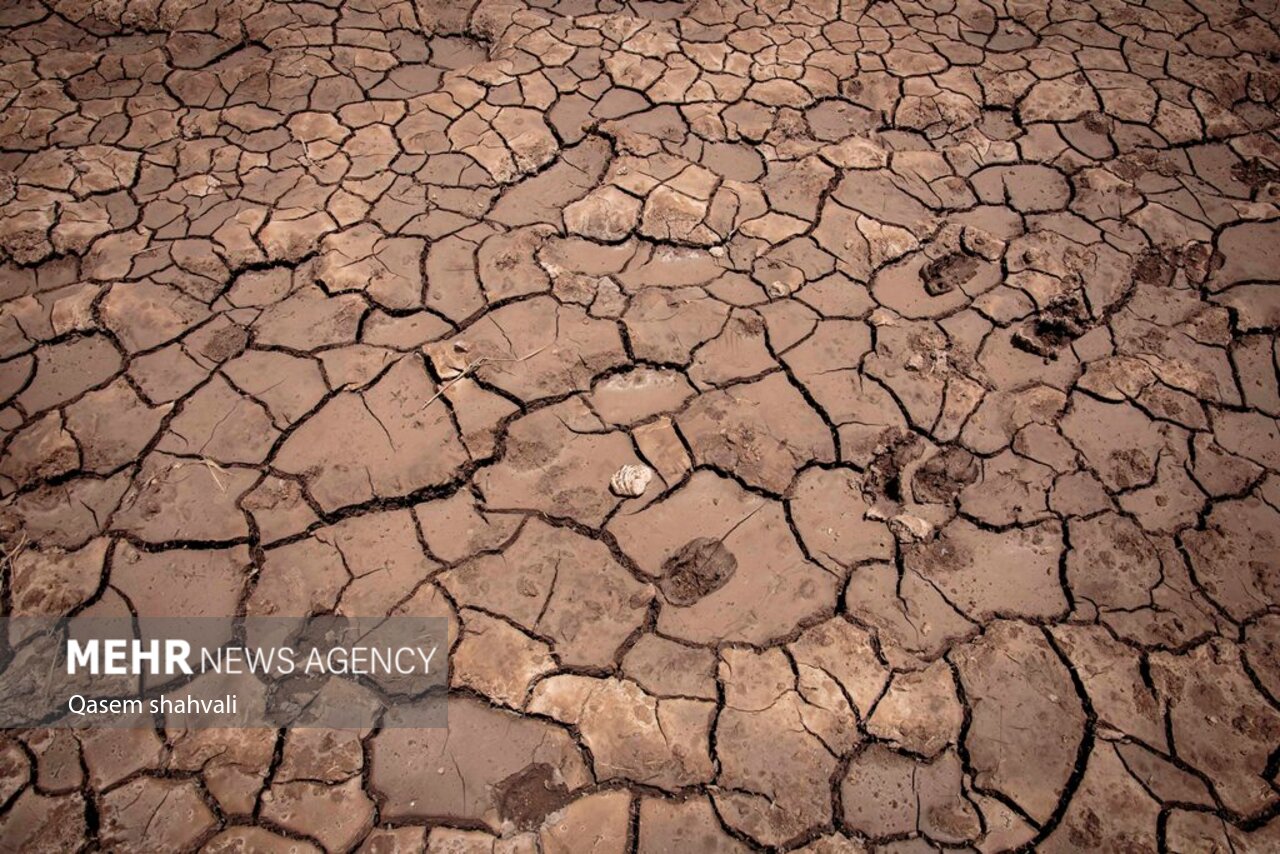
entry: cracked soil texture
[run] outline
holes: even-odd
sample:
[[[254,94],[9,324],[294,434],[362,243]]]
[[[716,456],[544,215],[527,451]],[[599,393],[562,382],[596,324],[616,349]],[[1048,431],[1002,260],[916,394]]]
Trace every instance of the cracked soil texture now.
[[[1280,9],[1275,0],[665,0],[4,0],[0,5],[0,519],[5,546],[3,609],[10,614],[420,614],[451,621],[449,730],[22,730],[0,742],[0,851],[477,852],[1005,851],[1235,852],[1280,850],[1280,138]]]

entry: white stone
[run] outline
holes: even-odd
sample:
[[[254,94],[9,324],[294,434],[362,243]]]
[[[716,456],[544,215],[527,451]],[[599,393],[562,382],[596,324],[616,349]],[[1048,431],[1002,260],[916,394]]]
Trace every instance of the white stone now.
[[[645,465],[633,465],[629,464],[621,467],[610,480],[610,488],[617,495],[624,497],[637,497],[643,494],[654,474],[653,470]]]
[[[889,527],[901,543],[925,540],[932,536],[934,529],[932,524],[926,520],[910,514],[899,514],[889,519]]]

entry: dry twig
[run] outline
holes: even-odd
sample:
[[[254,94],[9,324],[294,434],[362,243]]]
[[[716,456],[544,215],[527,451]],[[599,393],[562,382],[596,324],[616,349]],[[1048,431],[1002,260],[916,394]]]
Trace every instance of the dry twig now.
[[[490,357],[482,356],[466,365],[458,375],[441,386],[434,395],[426,401],[420,409],[421,412],[441,397],[453,386],[469,376],[476,368],[486,363],[520,363],[532,358],[544,351],[550,345],[545,345],[521,357],[505,358]]]

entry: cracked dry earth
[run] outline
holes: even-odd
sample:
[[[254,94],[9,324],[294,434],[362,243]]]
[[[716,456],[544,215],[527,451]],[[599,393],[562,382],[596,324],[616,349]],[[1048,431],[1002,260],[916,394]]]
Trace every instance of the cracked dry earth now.
[[[444,614],[452,626],[449,729],[17,731],[0,746],[0,848],[6,851],[447,852],[1043,851],[1274,851],[1280,848],[1280,443],[1276,331],[1280,321],[1280,76],[1276,2],[980,2],[484,0],[474,7],[433,0],[6,0],[0,12],[0,486],[6,554],[3,607],[11,614]]]

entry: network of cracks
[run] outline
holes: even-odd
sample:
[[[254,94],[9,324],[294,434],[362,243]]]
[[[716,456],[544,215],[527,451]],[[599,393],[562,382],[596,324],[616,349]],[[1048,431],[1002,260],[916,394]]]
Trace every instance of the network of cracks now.
[[[449,728],[344,730],[56,729],[10,732],[0,744],[0,848],[7,851],[432,852],[1042,851],[1273,851],[1280,847],[1280,397],[1276,332],[1280,322],[1280,11],[1273,0],[893,0],[595,0],[7,0],[0,12],[0,487],[4,611],[16,615],[411,614],[449,619]]]

